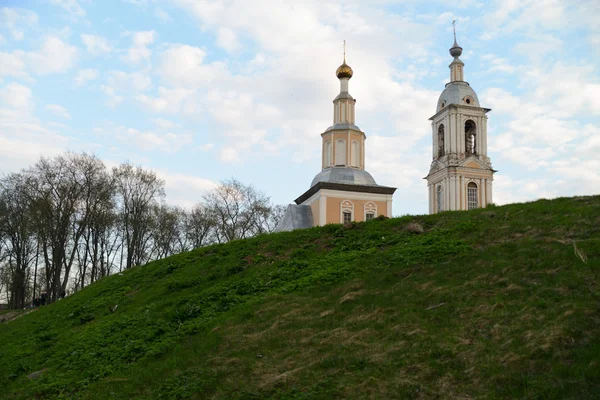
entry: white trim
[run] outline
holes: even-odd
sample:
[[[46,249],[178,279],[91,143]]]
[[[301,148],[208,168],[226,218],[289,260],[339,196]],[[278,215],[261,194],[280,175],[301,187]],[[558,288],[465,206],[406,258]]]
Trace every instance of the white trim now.
[[[367,221],[367,213],[373,213],[374,217],[372,218],[376,218],[378,216],[377,212],[378,212],[377,206],[375,203],[371,202],[367,202],[368,203],[365,203],[363,209],[364,207],[364,221]]]
[[[351,215],[350,220],[351,222],[355,220],[354,209],[354,203],[351,201],[347,199],[341,201],[340,206],[340,223],[344,224],[345,223],[344,218],[344,212],[348,212],[349,211]]]
[[[333,197],[347,199],[356,200],[379,201],[385,201],[392,200],[393,195],[381,194],[368,193],[354,192],[343,191],[328,189],[321,189],[319,192],[328,197]],[[301,204],[307,204],[305,202]]]
[[[323,164],[324,168],[328,168],[332,166],[331,165],[332,145],[331,140],[329,140],[325,142],[323,152],[324,152],[323,157]],[[329,149],[328,150],[327,145],[329,145]]]
[[[319,225],[322,226],[326,225],[326,219],[327,211],[326,207],[327,203],[327,197],[325,196],[320,196],[319,199]]]
[[[465,185],[466,197],[466,210],[470,210],[469,207],[469,184],[472,183],[476,186],[477,192],[476,191],[477,199],[477,206],[473,209],[481,208],[481,201],[480,197],[481,187],[477,180],[473,179],[469,179],[466,183]]]
[[[334,165],[339,166],[346,166],[347,164],[347,141],[344,139],[336,139],[335,142]],[[339,155],[339,158],[338,155],[338,144],[341,149],[343,149],[344,153]],[[343,161],[343,164],[340,164],[339,161]]]
[[[350,162],[351,167],[360,168],[360,144],[357,140],[352,140],[351,143],[351,154],[350,158],[351,164]]]

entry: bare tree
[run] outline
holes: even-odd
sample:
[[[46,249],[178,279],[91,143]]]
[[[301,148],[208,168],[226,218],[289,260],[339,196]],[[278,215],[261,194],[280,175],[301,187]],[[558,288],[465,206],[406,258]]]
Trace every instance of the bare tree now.
[[[31,204],[26,192],[25,176],[13,173],[0,180],[0,229],[5,239],[5,255],[9,256],[6,266],[10,279],[9,289],[10,293],[10,307],[15,308],[22,308],[26,305],[29,286],[29,268],[35,258],[36,250],[35,232],[32,219]]]
[[[269,198],[264,194],[251,185],[245,185],[234,178],[223,182],[213,190],[207,193],[204,197],[207,206],[216,224],[215,232],[217,241],[222,242],[245,238],[251,236],[256,233],[256,229],[259,224],[258,221],[266,218],[270,211]]]
[[[287,207],[283,205],[275,205],[269,207],[265,212],[257,214],[255,224],[253,229],[254,235],[264,234],[273,232],[284,215]]]
[[[186,241],[183,229],[184,217],[184,211],[180,208],[163,204],[154,206],[153,211],[154,221],[152,233],[152,238],[154,249],[153,253],[154,257],[158,259],[167,257],[174,254],[187,250],[185,245]]]
[[[116,222],[113,210],[115,202],[115,191],[113,179],[102,162],[95,158],[86,158],[79,160],[83,178],[84,190],[83,197],[80,208],[81,218],[85,230],[82,236],[82,242],[78,244],[79,272],[81,282],[80,287],[85,286],[85,279],[88,274],[87,268],[90,267],[89,276],[89,281],[93,282],[97,275],[101,258],[100,237],[104,231]]]
[[[50,301],[56,301],[66,289],[77,253],[79,243],[88,225],[90,216],[90,208],[94,202],[90,188],[96,176],[104,167],[101,161],[95,157],[85,154],[78,154],[69,153],[50,159],[42,158],[34,167],[27,171],[30,178],[30,193],[33,203],[38,234],[45,263],[46,283]]]
[[[140,167],[135,167],[128,163],[124,163],[113,170],[119,213],[123,228],[124,246],[126,253],[126,269],[149,260],[151,251],[150,244],[152,224],[152,208],[160,202],[165,196],[164,187],[164,182],[158,178],[154,172],[144,170]]]
[[[34,166],[17,174],[12,174],[0,179],[0,295],[7,298],[12,307],[21,307],[37,294],[36,287],[44,287],[50,302],[56,301],[65,291],[76,291],[113,272],[216,242],[224,242],[270,232],[274,229],[285,209],[280,206],[272,206],[268,197],[251,185],[246,185],[234,179],[224,182],[204,196],[204,203],[199,203],[189,211],[164,204],[164,182],[153,172],[125,163],[109,172],[101,160],[92,155],[67,153],[53,158],[41,158]]]
[[[216,221],[213,214],[208,208],[201,204],[196,204],[191,211],[186,214],[184,228],[189,249],[197,248],[208,245],[215,240],[214,233],[216,225]]]

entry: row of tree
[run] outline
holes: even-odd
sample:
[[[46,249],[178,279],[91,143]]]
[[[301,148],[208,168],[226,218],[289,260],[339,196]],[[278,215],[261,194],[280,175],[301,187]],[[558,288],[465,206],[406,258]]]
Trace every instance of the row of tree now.
[[[109,170],[95,155],[67,153],[53,158],[42,158],[33,166],[18,173],[12,173],[0,178],[0,297],[0,303],[6,300],[11,308],[25,307],[42,292],[46,292],[48,301],[53,302],[60,298],[61,293],[76,291],[111,273],[216,242],[220,243],[273,231],[284,210],[284,206],[274,206],[266,195],[250,185],[245,185],[234,179],[224,182],[205,194],[201,202],[189,210],[165,204],[165,184],[154,172],[125,163]]]

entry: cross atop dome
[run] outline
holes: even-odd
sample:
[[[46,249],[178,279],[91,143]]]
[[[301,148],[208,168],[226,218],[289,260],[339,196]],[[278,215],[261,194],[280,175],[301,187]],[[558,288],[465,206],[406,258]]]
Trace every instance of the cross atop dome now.
[[[346,64],[346,42],[344,39],[344,50],[343,63],[337,68],[336,72],[336,76],[340,79],[351,79],[353,75],[353,71],[351,67],[350,66]]]
[[[455,58],[459,58],[462,53],[463,48],[459,46],[457,42],[456,35],[456,30],[455,28],[456,20],[453,20],[452,25],[453,23],[454,43],[452,47],[451,47],[449,51],[451,56]]]

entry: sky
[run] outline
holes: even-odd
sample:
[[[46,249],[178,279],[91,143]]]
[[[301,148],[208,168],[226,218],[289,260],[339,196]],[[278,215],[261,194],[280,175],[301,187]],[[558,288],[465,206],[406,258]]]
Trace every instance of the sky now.
[[[379,184],[398,188],[394,196],[393,215],[424,214],[428,209],[426,180],[432,157],[430,120],[449,74],[452,21],[456,19],[457,39],[463,50],[465,78],[477,93],[482,107],[493,109],[488,115],[488,154],[497,172],[494,181],[494,203],[501,204],[546,198],[600,193],[600,23],[600,0],[439,0],[435,1],[281,0],[218,0],[0,0],[0,173],[16,172],[35,163],[40,156],[53,156],[67,150],[97,154],[109,167],[127,161],[155,171],[166,182],[167,202],[185,207],[195,205],[216,183],[234,177],[267,193],[275,204],[288,204],[307,190],[321,167],[321,133],[333,123],[333,100],[340,91],[335,71],[342,61],[344,39],[347,43],[347,61],[354,71],[349,90],[356,100],[356,123],[366,134],[366,168]]]

